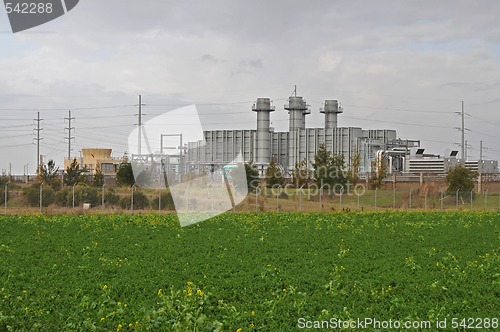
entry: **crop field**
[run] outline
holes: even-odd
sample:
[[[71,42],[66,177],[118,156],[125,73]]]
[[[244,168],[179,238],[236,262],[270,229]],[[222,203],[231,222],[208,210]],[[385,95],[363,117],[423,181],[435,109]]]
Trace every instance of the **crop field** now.
[[[344,321],[372,318],[379,320],[429,321],[436,331],[435,323],[447,319],[448,330],[453,319],[461,323],[456,330],[471,330],[471,318],[485,330],[497,330],[500,307],[500,214],[493,212],[419,212],[323,213],[228,213],[190,227],[180,228],[175,214],[111,215],[20,215],[0,216],[0,331],[286,331],[297,330],[303,322]]]

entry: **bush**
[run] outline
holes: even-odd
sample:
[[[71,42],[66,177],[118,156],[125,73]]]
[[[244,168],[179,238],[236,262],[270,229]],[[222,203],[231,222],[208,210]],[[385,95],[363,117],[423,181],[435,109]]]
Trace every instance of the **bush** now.
[[[49,184],[54,191],[58,191],[61,190],[62,186],[62,183],[60,179],[58,178],[55,178],[51,179]]]
[[[40,189],[38,188],[31,187],[23,189],[23,196],[27,204],[32,207],[38,207],[40,200]],[[55,198],[54,189],[48,187],[43,189],[42,194],[42,207],[46,207],[55,202]]]
[[[164,210],[175,210],[175,207],[173,199],[171,194],[170,191],[162,191],[161,194],[161,209]],[[151,199],[151,207],[153,208],[157,208],[159,203],[159,201],[158,197]]]
[[[108,205],[116,205],[118,204],[120,200],[119,196],[115,193],[114,189],[111,189],[107,191],[104,196],[105,202]]]
[[[149,201],[147,197],[144,193],[137,191],[133,193],[134,197],[134,210],[140,210],[149,207]],[[131,209],[131,198],[128,194],[120,200],[120,207],[124,209]]]
[[[69,196],[68,193],[70,193],[70,189],[66,188],[63,189],[55,193],[55,203],[59,206],[64,207],[73,205],[72,204],[72,199],[68,199],[71,197],[71,193]]]
[[[100,203],[98,195],[98,191],[96,188],[90,187],[84,186],[86,187],[81,187],[80,194],[80,201],[83,203],[88,203],[92,205],[90,206],[95,206],[99,204]]]
[[[149,201],[147,197],[144,193],[135,191],[137,192],[134,192],[134,209],[144,209],[149,207]]]
[[[125,196],[120,199],[119,204],[122,209],[129,210],[131,207],[131,198],[129,196]]]

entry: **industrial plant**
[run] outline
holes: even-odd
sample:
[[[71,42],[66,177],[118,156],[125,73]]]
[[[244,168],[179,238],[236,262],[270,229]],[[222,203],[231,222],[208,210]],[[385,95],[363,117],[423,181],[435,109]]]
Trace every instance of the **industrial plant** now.
[[[468,161],[457,157],[458,152],[454,151],[448,156],[424,154],[424,149],[420,148],[420,140],[399,138],[396,130],[382,129],[364,129],[357,127],[338,127],[338,117],[344,112],[338,100],[325,100],[322,108],[318,111],[324,114],[324,128],[307,128],[306,119],[311,110],[305,99],[296,95],[291,95],[281,111],[287,111],[289,116],[289,129],[285,132],[277,132],[270,126],[272,113],[277,111],[269,98],[258,98],[251,109],[256,115],[256,130],[217,130],[205,131],[203,140],[188,143],[185,162],[189,173],[229,164],[240,157],[245,162],[252,162],[263,176],[270,162],[274,157],[286,175],[290,175],[296,164],[305,160],[311,168],[319,146],[323,144],[335,155],[343,155],[347,166],[351,163],[355,154],[359,154],[360,162],[359,170],[361,175],[371,173],[373,161],[386,161],[388,173],[427,173],[442,174],[447,172],[449,168],[460,164],[483,173],[498,173],[498,161]]]

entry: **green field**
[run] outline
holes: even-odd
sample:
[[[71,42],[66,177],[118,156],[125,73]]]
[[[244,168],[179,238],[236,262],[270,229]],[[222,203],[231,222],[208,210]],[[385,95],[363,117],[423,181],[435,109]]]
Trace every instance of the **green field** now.
[[[337,319],[345,320],[371,317],[379,320],[430,321],[448,319],[448,328],[452,318],[489,318],[490,330],[496,330],[492,324],[498,322],[500,306],[500,214],[493,212],[380,212],[376,213],[247,213],[225,214],[194,226],[181,229],[174,214],[48,216],[38,215],[0,216],[0,331],[158,331],[288,331],[297,329],[299,317],[309,321]],[[478,320],[486,327],[486,320]]]

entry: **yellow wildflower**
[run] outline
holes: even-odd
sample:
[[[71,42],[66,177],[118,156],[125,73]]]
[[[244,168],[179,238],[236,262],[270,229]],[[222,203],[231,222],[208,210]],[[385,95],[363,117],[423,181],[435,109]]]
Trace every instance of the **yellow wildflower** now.
[[[253,316],[255,315],[255,311],[253,309],[251,312],[252,317]]]
[[[119,306],[121,306],[121,302],[120,301],[116,304]]]
[[[123,326],[121,325],[123,324],[118,324],[117,329],[119,332],[121,330]]]
[[[161,296],[163,292],[161,288],[160,288],[157,293],[158,296]]]
[[[108,286],[106,284],[103,286],[103,290],[109,289],[108,288]]]
[[[101,322],[105,320],[105,318],[103,316],[100,320]]]
[[[133,328],[133,324],[131,323],[129,323],[128,326],[129,328]]]
[[[197,293],[199,296],[203,296],[204,294],[202,290],[198,289]]]
[[[242,330],[242,328],[239,328],[235,331],[237,332],[241,332]]]
[[[251,322],[250,327],[252,327],[253,329],[254,325],[253,322],[252,324]]]
[[[195,284],[193,282],[189,281],[187,283],[188,286],[192,286]]]

